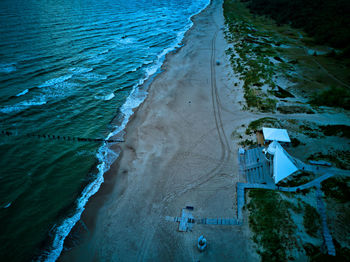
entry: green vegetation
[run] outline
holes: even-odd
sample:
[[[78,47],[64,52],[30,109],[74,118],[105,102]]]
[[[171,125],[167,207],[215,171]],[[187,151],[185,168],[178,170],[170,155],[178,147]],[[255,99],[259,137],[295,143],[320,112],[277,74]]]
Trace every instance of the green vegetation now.
[[[254,107],[258,109],[263,112],[272,112],[276,109],[277,100],[266,97],[268,96],[262,92],[252,88],[248,87],[249,85],[247,81],[246,81],[244,85],[244,88],[245,92],[244,97],[246,100],[248,108]]]
[[[266,117],[265,118],[261,118],[257,120],[253,121],[249,124],[247,129],[246,130],[246,134],[248,135],[252,134],[260,129],[264,126],[269,127],[276,127],[278,123],[278,121],[276,118]]]
[[[278,24],[291,23],[292,26],[299,28],[303,28],[309,35],[314,36],[317,41],[321,44],[328,44],[337,48],[342,48],[350,50],[350,15],[350,1],[346,0],[295,0],[291,1],[285,0],[242,0],[242,2],[248,2],[248,7],[253,13],[261,15],[267,15],[276,20]]]
[[[327,125],[325,126],[320,126],[320,128],[326,136],[338,136],[343,137],[350,138],[350,126],[344,125]]]
[[[322,92],[318,94],[315,94],[313,99],[309,102],[312,104],[318,106],[340,107],[349,110],[350,108],[350,92],[347,88],[341,87],[333,87],[329,89]]]
[[[318,127],[314,128],[311,127],[303,124],[299,126],[299,129],[303,134],[312,138],[319,138],[321,134],[319,132]]]
[[[342,203],[345,203],[350,201],[350,185],[349,187],[350,182],[350,178],[332,177],[322,182],[322,190],[325,194],[328,198],[329,197],[333,198]]]
[[[321,227],[321,220],[319,215],[316,209],[310,205],[306,203],[304,203],[305,207],[305,210],[303,224],[306,231],[310,236],[316,237],[316,235],[318,231]]]
[[[288,69],[288,64],[278,57],[278,54],[273,46],[275,44],[281,44],[266,38],[272,33],[265,30],[257,30],[253,25],[253,19],[248,10],[240,2],[229,0],[224,1],[224,13],[225,19],[228,29],[226,36],[228,42],[234,43],[234,47],[227,50],[226,53],[230,55],[230,62],[236,72],[240,73],[242,81],[244,79],[244,97],[246,101],[248,109],[255,108],[263,112],[274,112],[278,100],[269,97],[267,92],[262,89],[262,87],[269,88],[268,92],[272,91],[275,85],[272,79],[276,71],[284,71]],[[274,57],[278,64],[275,64],[270,61],[269,57]],[[279,94],[284,96],[287,93],[279,92]]]
[[[299,140],[296,138],[291,138],[291,143],[293,147],[296,147],[301,144],[300,140]]]
[[[334,151],[331,151],[327,154],[321,153],[323,152],[318,152],[309,156],[307,159],[308,160],[324,160],[330,162],[334,164],[339,168],[344,169],[350,169],[350,151],[332,150]]]
[[[305,106],[298,106],[293,105],[289,106],[279,106],[277,109],[280,113],[287,114],[303,113],[310,114],[314,114],[314,111],[309,108]]]
[[[293,175],[288,178],[288,181],[283,181],[279,182],[278,186],[289,187],[294,187],[302,185],[309,182],[315,178],[315,175],[312,173],[305,172],[301,172]]]
[[[334,239],[333,238],[334,245],[335,243],[336,252],[336,256],[331,256],[327,254],[321,253],[320,248],[315,246],[310,243],[306,243],[303,247],[306,252],[307,256],[309,257],[309,261],[314,262],[345,262],[349,261],[350,253],[350,249],[343,247],[341,247],[339,243]]]
[[[290,205],[288,201],[283,201],[279,194],[280,193],[270,190],[266,190],[254,189],[249,191],[249,196],[251,199],[247,207],[250,213],[249,218],[249,223],[250,227],[254,233],[253,239],[262,249],[258,251],[261,256],[263,262],[266,261],[287,261],[287,251],[292,241],[296,226],[291,222],[289,210],[288,211]]]
[[[245,139],[247,140],[244,140],[240,142],[239,141],[239,145],[243,146],[244,147],[249,147],[255,144],[253,140]]]
[[[350,5],[343,0],[316,0],[298,0],[294,1],[278,0],[254,0],[246,1],[224,0],[224,14],[227,27],[225,34],[227,41],[233,45],[226,52],[230,57],[231,64],[235,72],[239,73],[240,79],[244,81],[243,87],[246,104],[243,109],[256,109],[263,112],[273,112],[277,110],[282,114],[303,113],[312,114],[321,106],[342,107],[350,110],[350,91],[345,87],[349,81],[350,49],[350,41],[344,39],[350,39],[350,29],[345,22],[350,20],[348,13],[334,7],[339,6],[347,9]],[[310,48],[310,44],[314,45],[314,40],[309,37],[303,38],[301,34],[289,26],[277,26],[281,23],[291,24],[304,29],[316,37],[317,44],[337,43],[349,57],[340,56],[338,50],[319,46]],[[309,99],[308,103],[314,105],[313,110],[302,103],[295,105],[277,104],[278,100],[289,104],[290,100],[282,100],[295,95]],[[278,86],[276,80],[282,76],[293,83],[293,94],[288,92],[288,86]],[[340,12],[336,18],[331,17],[332,12]],[[326,20],[322,15],[327,11]],[[278,25],[272,20],[270,18],[276,19]],[[339,45],[342,41],[346,46]],[[316,30],[314,35],[310,30]],[[311,56],[312,52],[318,56]],[[322,17],[322,22],[318,21]]]

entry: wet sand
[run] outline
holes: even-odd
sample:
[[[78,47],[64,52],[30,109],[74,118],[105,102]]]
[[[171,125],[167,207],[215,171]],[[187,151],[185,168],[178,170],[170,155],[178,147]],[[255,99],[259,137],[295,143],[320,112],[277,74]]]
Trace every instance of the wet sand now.
[[[225,52],[228,46],[224,38],[224,22],[222,6],[222,0],[214,0],[208,8],[194,18],[194,25],[185,37],[183,47],[175,53],[168,55],[163,67],[164,71],[155,78],[149,88],[149,95],[127,126],[125,141],[121,146],[122,153],[119,159],[105,176],[106,180],[101,191],[89,203],[83,215],[83,221],[87,224],[88,230],[80,244],[62,254],[59,261],[256,261],[258,258],[253,248],[247,223],[242,226],[194,225],[192,232],[178,232],[178,223],[166,221],[165,216],[181,216],[181,209],[187,206],[194,206],[192,213],[195,218],[236,218],[236,183],[243,180],[239,173],[237,160],[238,140],[231,135],[243,123],[251,122],[241,112],[242,89],[233,85],[240,81],[234,77]],[[204,235],[208,241],[208,249],[201,254],[196,248],[197,240],[200,235]]]

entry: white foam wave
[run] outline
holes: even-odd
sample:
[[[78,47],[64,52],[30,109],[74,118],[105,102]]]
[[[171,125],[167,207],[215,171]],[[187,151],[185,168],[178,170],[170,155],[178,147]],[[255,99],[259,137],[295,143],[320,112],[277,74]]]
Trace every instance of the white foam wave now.
[[[39,88],[51,86],[64,82],[69,79],[72,78],[73,75],[71,74],[67,74],[69,75],[66,75],[55,78],[48,80],[42,84],[38,86]]]
[[[133,44],[137,42],[137,39],[133,37],[123,37],[125,38],[121,38],[116,40],[118,44],[125,45]]]
[[[56,228],[55,233],[55,239],[54,237],[52,248],[50,252],[47,256],[44,255],[37,260],[42,261],[56,261],[62,251],[63,247],[64,240],[79,219],[81,215],[85,208],[85,206],[90,197],[94,195],[99,189],[101,185],[104,181],[103,174],[108,171],[111,165],[117,158],[119,154],[109,149],[105,143],[103,146],[101,146],[97,154],[97,156],[99,163],[97,167],[99,171],[95,180],[85,187],[80,197],[77,201],[77,206],[76,213],[72,216],[64,220],[62,224]]]
[[[107,59],[107,58],[106,54],[99,54],[101,55],[96,55],[90,56],[90,57],[87,61],[88,63],[97,64]]]
[[[72,216],[64,220],[62,224],[56,228],[55,236],[52,247],[48,255],[39,259],[39,261],[56,261],[63,249],[64,241],[73,227],[80,218],[82,213],[89,198],[95,194],[99,189],[104,180],[103,174],[108,171],[112,163],[118,158],[119,154],[108,148],[108,144],[104,143],[100,148],[97,154],[97,157],[99,161],[97,178],[86,187],[77,201],[77,206],[76,213]],[[183,32],[179,33],[177,37],[177,42],[171,47],[164,49],[162,53],[158,56],[158,60],[145,71],[145,76],[133,88],[130,94],[121,108],[122,118],[122,122],[120,126],[116,126],[114,131],[109,134],[106,139],[108,139],[122,133],[134,112],[134,109],[140,106],[147,96],[147,91],[139,89],[143,83],[159,70],[161,66],[166,54],[171,51],[179,47],[185,33],[193,24],[189,17],[190,22]],[[199,11],[191,16],[191,17],[199,13],[205,9],[211,1],[208,0],[204,7]]]
[[[75,87],[79,87],[79,84],[75,83],[66,82],[62,82],[57,84],[52,87],[48,87],[43,89],[43,93],[44,93],[46,98],[48,99],[52,99],[66,97],[70,95],[74,90]]]
[[[97,73],[86,73],[88,74],[84,74],[83,77],[88,79],[91,80],[103,80],[107,79],[107,76],[106,75],[102,75]]]
[[[144,61],[143,63],[138,66],[134,68],[127,72],[135,72],[142,68],[144,65],[148,65],[153,63],[153,61]]]
[[[32,100],[28,101],[24,101],[13,105],[6,106],[2,108],[0,108],[0,112],[6,114],[14,113],[22,111],[27,109],[33,106],[38,106],[46,104],[47,102],[43,100]]]
[[[115,97],[114,93],[110,93],[110,94],[103,96],[95,96],[95,99],[104,100],[104,101],[108,101],[114,98]]]
[[[108,171],[113,162],[118,158],[119,154],[109,148],[107,143],[104,143],[99,149],[98,153],[96,155],[99,161],[97,178],[86,187],[77,201],[76,213],[72,216],[64,220],[62,224],[55,229],[55,237],[50,252],[39,257],[38,261],[48,261],[46,262],[56,261],[62,252],[65,239],[76,223],[80,219],[81,215],[85,208],[85,206],[90,197],[94,195],[99,189],[104,180],[103,174]],[[143,102],[147,95],[147,92],[138,90],[139,88],[149,76],[147,76],[138,83],[134,87],[123,106],[121,107],[121,111],[123,118],[121,125],[116,127],[114,131],[109,134],[106,139],[108,139],[122,132],[126,126],[135,109]]]
[[[18,97],[26,94],[30,91],[27,89],[26,89],[25,90],[21,92],[16,95]]]
[[[74,74],[82,74],[90,72],[94,69],[91,68],[79,67],[75,68],[70,68],[69,70]]]
[[[99,55],[107,54],[108,53],[117,46],[115,45],[111,45],[109,48],[104,50],[99,53]]]
[[[14,63],[10,63],[8,64],[0,64],[0,73],[7,73],[5,74],[11,73],[17,70],[17,69]]]

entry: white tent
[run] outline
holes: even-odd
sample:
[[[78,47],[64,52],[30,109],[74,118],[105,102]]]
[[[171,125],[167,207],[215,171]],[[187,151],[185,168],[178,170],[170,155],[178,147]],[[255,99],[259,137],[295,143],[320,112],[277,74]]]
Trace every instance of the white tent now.
[[[298,169],[292,158],[283,148],[277,141],[273,141],[269,146],[267,150],[269,154],[273,155],[273,177],[275,181],[276,184],[280,181],[287,177],[298,170]]]
[[[291,142],[287,130],[285,129],[269,128],[263,127],[263,135],[265,140],[273,141],[286,142]]]
[[[267,149],[267,153],[272,154],[270,155],[274,155],[276,150],[276,147],[280,144],[276,141],[274,141],[270,143]]]

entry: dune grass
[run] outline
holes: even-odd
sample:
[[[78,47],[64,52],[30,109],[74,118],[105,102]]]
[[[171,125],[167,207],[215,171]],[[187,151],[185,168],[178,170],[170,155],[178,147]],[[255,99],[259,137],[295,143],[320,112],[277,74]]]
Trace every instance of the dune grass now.
[[[250,227],[254,233],[253,241],[258,244],[260,248],[258,251],[261,257],[262,261],[286,261],[288,256],[286,251],[292,241],[296,226],[292,223],[288,209],[290,207],[289,202],[283,200],[277,192],[270,190],[253,189],[249,191],[250,202],[246,205],[250,213],[249,218],[249,223]]]

